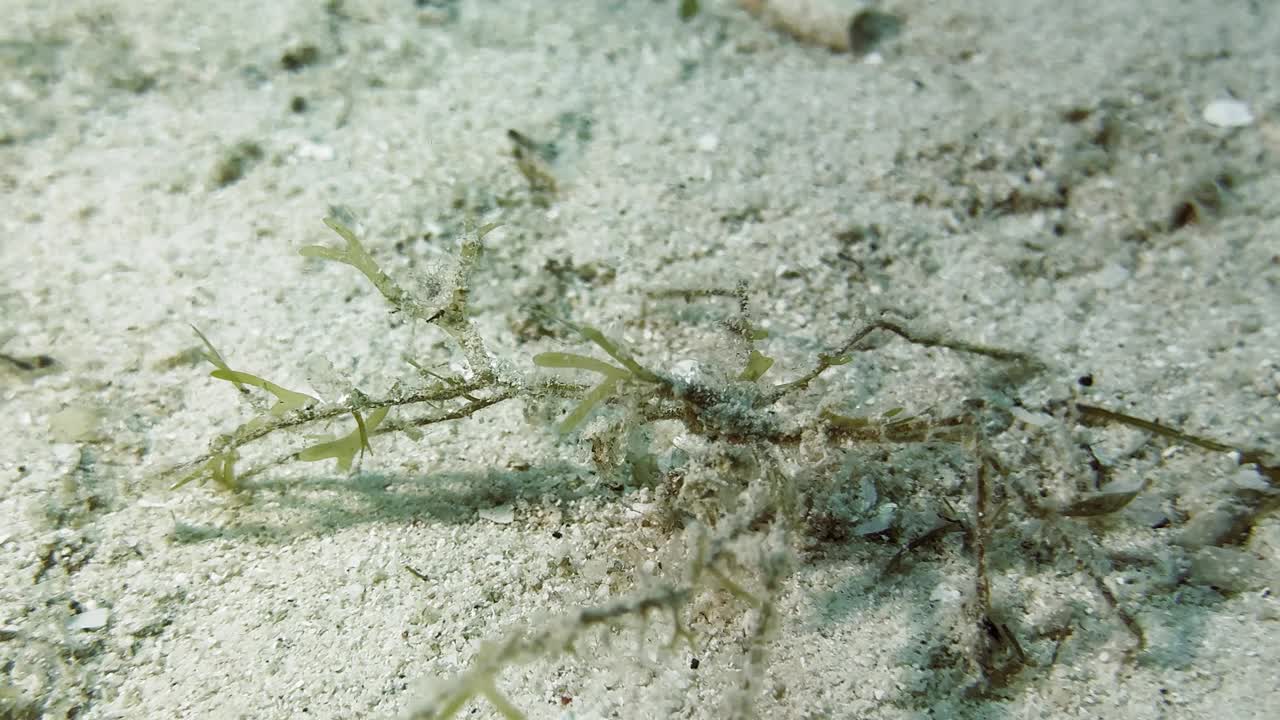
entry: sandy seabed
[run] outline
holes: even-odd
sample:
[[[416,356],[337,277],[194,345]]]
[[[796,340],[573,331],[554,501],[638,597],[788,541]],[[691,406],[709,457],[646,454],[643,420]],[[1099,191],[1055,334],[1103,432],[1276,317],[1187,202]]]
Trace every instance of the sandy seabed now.
[[[1280,530],[1273,478],[1238,457],[1123,426],[1084,428],[1056,409],[1071,397],[1243,448],[1280,453],[1280,53],[1280,6],[1265,2],[899,1],[877,6],[901,23],[860,56],[814,47],[724,0],[681,22],[675,2],[619,1],[56,2],[0,1],[0,618],[0,718],[387,718],[404,714],[432,681],[462,671],[483,641],[517,625],[626,594],[681,539],[648,518],[656,490],[601,476],[592,460],[591,432],[558,438],[545,409],[513,400],[414,437],[381,435],[353,474],[323,462],[268,465],[238,494],[195,483],[173,491],[166,469],[193,458],[256,411],[228,384],[209,377],[193,324],[237,367],[318,395],[315,356],[372,396],[419,375],[403,358],[449,373],[461,363],[444,334],[391,312],[357,272],[297,256],[302,245],[339,242],[320,222],[332,205],[350,208],[374,257],[396,278],[426,277],[449,264],[468,217],[498,224],[471,284],[473,318],[493,353],[532,378],[536,352],[591,349],[545,320],[549,315],[597,326],[655,367],[688,371],[724,360],[723,305],[661,296],[654,290],[748,286],[774,381],[798,376],[863,319],[886,308],[931,332],[1035,354],[1048,369],[1013,381],[989,360],[891,341],[830,372],[792,412],[830,408],[858,417],[1003,403],[1012,416],[990,440],[1015,484],[1040,490],[1049,508],[1091,489],[1088,446],[1117,488],[1144,488],[1122,511],[1090,519],[1037,518],[997,487],[1004,511],[989,548],[991,592],[1026,660],[1000,687],[974,693],[972,548],[953,533],[886,575],[884,565],[950,507],[965,515],[970,477],[963,447],[861,447],[810,459],[848,482],[847,507],[800,532],[752,705],[763,718],[1280,718]],[[721,718],[739,678],[754,612],[710,591],[689,621],[697,643],[666,648],[637,623],[587,638],[577,652],[508,669],[496,684],[530,718]],[[299,448],[306,436],[281,432],[244,450],[246,470]],[[653,439],[663,467],[682,438],[677,430]],[[462,716],[493,714],[482,701]]]

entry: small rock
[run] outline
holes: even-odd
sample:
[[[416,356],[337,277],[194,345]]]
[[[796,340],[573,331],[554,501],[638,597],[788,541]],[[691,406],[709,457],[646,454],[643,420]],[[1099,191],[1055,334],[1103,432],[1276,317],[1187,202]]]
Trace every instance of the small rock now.
[[[309,142],[303,142],[296,148],[295,153],[296,157],[303,160],[330,161],[334,159],[336,155],[335,149],[331,145],[320,144]]]
[[[94,608],[79,614],[72,618],[67,624],[67,629],[72,631],[81,630],[95,630],[106,626],[110,616],[109,610],[105,608]]]
[[[513,507],[510,503],[492,508],[478,510],[478,514],[480,518],[499,524],[510,524],[514,519]]]
[[[95,408],[84,406],[70,406],[54,414],[49,421],[50,434],[56,442],[70,443],[83,442],[100,442],[103,438],[99,429],[103,414]]]
[[[1204,109],[1202,115],[1205,122],[1215,127],[1226,128],[1235,128],[1252,125],[1255,119],[1248,105],[1242,101],[1232,98],[1216,99],[1207,104]]]
[[[1189,577],[1196,584],[1211,586],[1227,593],[1239,593],[1258,589],[1267,584],[1264,564],[1247,552],[1232,548],[1206,547],[1199,550],[1191,561]]]
[[[1226,545],[1239,541],[1248,531],[1254,513],[1250,509],[1235,501],[1226,501],[1194,513],[1174,542],[1191,550],[1205,547]]]
[[[1257,465],[1251,464],[1240,468],[1231,479],[1236,488],[1270,495],[1274,495],[1280,492],[1267,481],[1259,471]]]

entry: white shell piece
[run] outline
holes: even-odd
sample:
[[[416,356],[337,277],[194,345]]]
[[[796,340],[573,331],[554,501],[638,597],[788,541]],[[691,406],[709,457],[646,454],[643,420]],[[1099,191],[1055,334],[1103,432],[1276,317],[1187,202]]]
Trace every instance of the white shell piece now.
[[[1204,109],[1202,115],[1205,122],[1215,127],[1226,128],[1234,128],[1247,126],[1253,124],[1255,118],[1249,107],[1245,102],[1232,98],[1216,99],[1207,104]]]

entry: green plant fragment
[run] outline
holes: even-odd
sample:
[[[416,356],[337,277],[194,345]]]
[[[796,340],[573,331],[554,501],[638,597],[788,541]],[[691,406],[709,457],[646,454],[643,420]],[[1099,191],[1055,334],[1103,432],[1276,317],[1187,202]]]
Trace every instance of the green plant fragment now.
[[[866,428],[872,426],[873,422],[867,418],[863,417],[853,417],[842,415],[826,409],[820,412],[820,418],[824,421],[836,428],[849,429],[857,429]]]
[[[345,250],[321,245],[305,246],[299,249],[299,254],[304,257],[324,259],[349,265],[361,272],[392,305],[416,315],[416,303],[409,302],[404,291],[380,267],[358,238],[353,230],[336,217],[324,217],[323,222],[343,239],[346,245]]]
[[[618,379],[628,379],[632,377],[631,373],[626,370],[594,358],[573,353],[555,352],[545,352],[534,356],[533,360],[536,366],[551,368],[566,368],[586,370]]]
[[[382,287],[382,283],[390,279],[381,270],[356,236],[353,230],[334,217],[326,217],[322,221],[346,241],[346,252],[324,246],[307,246],[300,249],[299,253],[305,257],[318,257],[347,264],[361,271],[376,287]]]
[[[628,369],[638,379],[650,382],[661,382],[658,377],[644,368],[627,353],[622,350],[597,329],[590,326],[579,326],[574,328],[586,339],[596,344],[608,354]]]
[[[595,358],[574,353],[558,352],[540,353],[533,358],[535,364],[541,367],[577,369],[598,373],[605,376],[604,380],[590,391],[560,424],[557,431],[561,434],[567,434],[581,424],[595,407],[617,391],[619,383],[629,380],[640,380],[656,383],[661,382],[660,378],[646,369],[612,342],[601,331],[589,326],[572,326],[584,338],[597,345],[626,368],[621,368]]]
[[[234,383],[238,386],[246,385],[260,388],[276,396],[278,401],[270,410],[271,415],[278,417],[311,404],[318,402],[317,398],[284,388],[271,382],[251,374],[220,367],[211,373],[212,377],[229,381]]]
[[[616,391],[619,379],[610,377],[594,388],[584,397],[580,403],[561,423],[558,429],[559,434],[566,434],[574,430],[588,416],[595,406],[606,399]]]
[[[506,720],[525,720],[526,715],[517,708],[499,691],[493,685],[491,680],[480,689],[479,694],[485,698],[502,716]]]
[[[171,488],[175,490],[193,481],[209,479],[228,490],[239,490],[233,467],[239,455],[233,450],[229,450],[216,455],[177,481]]]
[[[297,456],[299,460],[310,462],[333,458],[337,460],[338,470],[345,471],[350,469],[357,454],[368,450],[372,455],[372,450],[367,437],[382,421],[390,410],[389,406],[375,409],[366,420],[357,412],[352,413],[357,423],[357,428],[345,436],[309,447],[299,452]]]
[[[205,347],[204,358],[220,370],[231,372],[231,369],[221,355],[203,333],[193,325],[191,325],[192,329],[202,341]],[[237,389],[241,392],[247,392],[247,389],[242,383],[233,381]]]
[[[774,359],[767,356],[753,349],[750,354],[746,367],[739,376],[739,380],[756,381],[770,369],[774,363]]]

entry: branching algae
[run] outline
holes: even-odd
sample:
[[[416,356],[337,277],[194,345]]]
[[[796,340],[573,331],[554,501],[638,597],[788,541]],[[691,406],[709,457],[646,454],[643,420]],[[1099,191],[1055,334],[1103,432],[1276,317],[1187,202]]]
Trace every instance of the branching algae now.
[[[654,294],[697,302],[727,298],[737,302],[725,326],[738,344],[737,366],[720,373],[676,373],[652,368],[598,329],[555,318],[608,359],[569,350],[543,352],[533,357],[534,365],[554,372],[527,377],[507,370],[488,349],[469,316],[468,285],[492,225],[469,230],[461,242],[450,289],[433,298],[416,297],[384,272],[348,225],[333,216],[324,220],[344,244],[305,246],[302,256],[350,265],[364,275],[394,309],[413,319],[439,327],[455,342],[468,367],[459,377],[422,370],[426,385],[373,398],[356,391],[328,403],[232,367],[198,329],[213,375],[245,393],[264,391],[276,399],[266,413],[213,440],[208,453],[173,470],[178,485],[206,479],[232,491],[244,486],[235,468],[244,447],[269,435],[350,416],[354,425],[346,435],[305,446],[284,460],[335,461],[340,470],[349,470],[362,453],[372,452],[377,436],[465,418],[511,399],[569,405],[557,430],[569,437],[599,413],[591,438],[598,472],[630,471],[632,481],[654,487],[665,531],[683,535],[683,562],[606,604],[574,610],[537,627],[517,627],[477,651],[466,672],[442,681],[410,707],[409,717],[419,719],[456,717],[472,700],[483,700],[507,720],[525,717],[501,690],[501,673],[511,666],[574,651],[576,643],[589,631],[617,632],[631,621],[659,618],[670,631],[670,644],[698,645],[690,619],[708,592],[750,616],[736,688],[726,694],[725,717],[751,717],[760,699],[769,643],[779,625],[778,600],[799,553],[823,539],[884,532],[889,523],[852,524],[831,499],[848,491],[835,468],[805,466],[815,448],[834,454],[869,444],[942,443],[962,447],[969,458],[970,508],[961,512],[940,498],[937,524],[904,539],[883,565],[885,578],[901,570],[906,555],[923,552],[950,534],[961,533],[973,563],[973,599],[964,610],[972,631],[949,642],[961,646],[966,696],[1006,686],[1026,668],[1055,661],[1058,647],[1026,649],[1008,609],[1013,603],[994,592],[988,575],[988,551],[995,534],[1013,532],[1009,506],[1016,502],[1073,553],[1093,556],[1061,524],[1118,512],[1143,490],[1108,487],[1104,463],[1093,462],[1094,489],[1061,506],[1050,505],[1024,481],[1015,482],[990,442],[1012,422],[991,422],[980,405],[940,414],[893,409],[875,418],[852,417],[814,400],[812,410],[775,411],[784,401],[802,397],[818,377],[849,362],[873,334],[889,334],[910,343],[985,358],[1028,377],[1046,368],[1029,354],[969,342],[918,329],[886,315],[871,319],[791,379],[772,383],[764,379],[783,374],[756,345],[768,335],[752,323],[747,288],[670,290]],[[1117,423],[1212,451],[1235,452],[1238,462],[1255,466],[1273,489],[1280,480],[1275,462],[1265,453],[1186,434],[1151,421],[1089,405],[1072,402],[1038,409],[1064,424]],[[1134,654],[1147,642],[1140,623],[1110,587],[1100,562],[1083,563],[1102,598],[1133,637]],[[649,441],[652,427],[672,423],[691,439],[687,448],[659,459]]]

